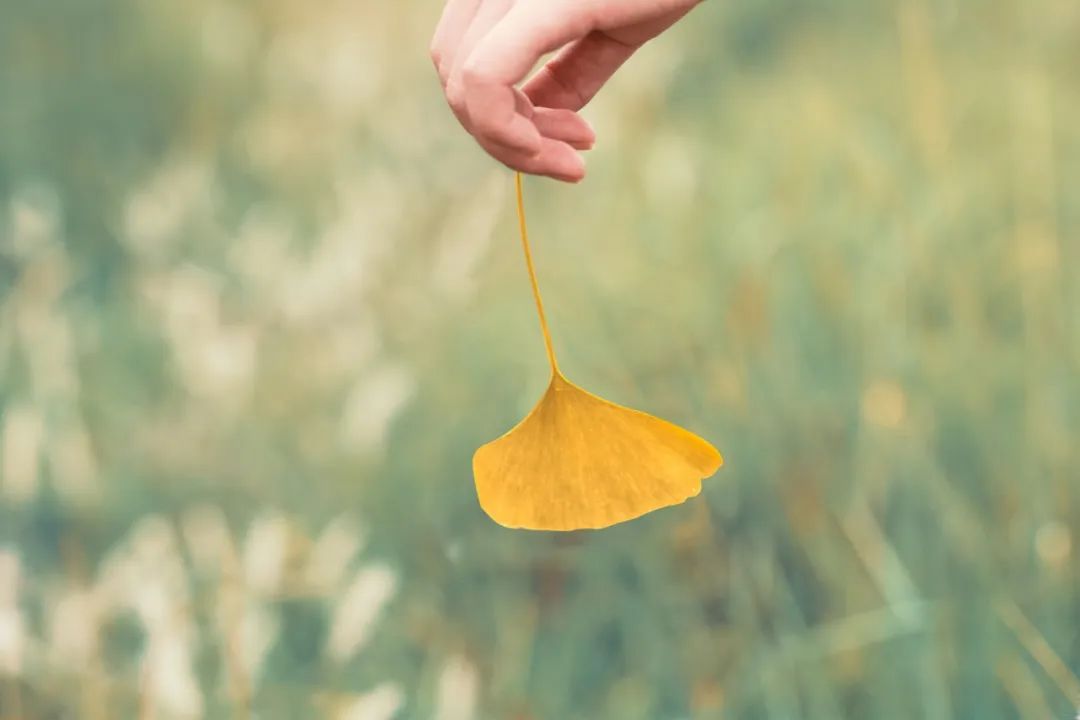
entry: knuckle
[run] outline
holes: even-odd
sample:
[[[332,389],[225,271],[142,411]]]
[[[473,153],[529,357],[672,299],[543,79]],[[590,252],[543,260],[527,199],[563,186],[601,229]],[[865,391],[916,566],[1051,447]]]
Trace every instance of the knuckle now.
[[[447,101],[451,107],[458,112],[463,112],[465,109],[465,94],[460,82],[452,78],[447,84],[445,93]]]
[[[492,81],[492,76],[490,70],[472,60],[468,60],[463,66],[461,71],[462,81],[466,86],[473,86],[487,84]]]

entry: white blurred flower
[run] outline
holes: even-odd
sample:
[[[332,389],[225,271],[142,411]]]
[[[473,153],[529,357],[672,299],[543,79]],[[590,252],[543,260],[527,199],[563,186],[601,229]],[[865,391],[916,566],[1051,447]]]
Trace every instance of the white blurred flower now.
[[[145,578],[144,583],[136,580],[137,576],[133,573],[128,586],[129,592],[128,601],[140,619],[142,623],[151,634],[170,630],[177,619],[174,615],[176,608],[167,583],[152,575]],[[140,576],[146,567],[142,567],[138,573]]]
[[[381,348],[381,339],[370,314],[355,313],[345,322],[341,322],[326,331],[323,349],[323,366],[328,377],[340,378],[352,376],[358,367],[366,366],[376,355]]]
[[[295,232],[292,220],[273,205],[256,205],[246,212],[238,230],[236,238],[230,243],[229,256],[230,265],[242,276],[248,291],[261,295],[269,305],[280,294],[292,275],[298,261],[289,250]]]
[[[389,720],[395,716],[404,704],[404,696],[401,690],[397,685],[390,683],[383,683],[373,690],[350,701],[336,714],[336,720]]]
[[[290,535],[289,521],[280,513],[267,513],[255,520],[250,527],[244,545],[243,557],[244,583],[252,592],[262,596],[273,595],[281,589]]]
[[[26,640],[24,620],[19,608],[19,601],[21,568],[19,558],[12,551],[0,549],[0,675],[19,676],[23,671]]]
[[[114,548],[102,563],[94,590],[103,613],[121,609],[132,609],[150,635],[165,634],[170,636],[189,632],[191,625],[189,580],[172,526],[162,516],[150,515],[140,520],[133,529],[127,541]]]
[[[371,565],[360,570],[335,607],[328,639],[327,653],[333,659],[340,662],[348,659],[361,649],[367,640],[382,609],[395,594],[397,586],[397,576],[391,569],[383,565]]]
[[[237,557],[236,552],[226,519],[221,509],[211,505],[200,505],[186,511],[181,518],[181,530],[194,567],[205,576],[220,575]]]
[[[346,399],[341,427],[342,444],[358,452],[371,452],[377,450],[383,443],[391,422],[404,407],[415,391],[415,380],[403,367],[388,364],[366,373],[355,384]]]
[[[443,667],[438,683],[435,720],[472,720],[476,714],[478,679],[475,667],[467,660],[459,655],[449,659]]]
[[[44,435],[44,422],[40,415],[34,408],[28,406],[10,405],[3,416],[2,463],[0,470],[0,493],[7,501],[17,504],[27,502],[35,496],[39,481],[39,468]]]
[[[160,309],[166,334],[179,344],[188,341],[196,341],[218,327],[220,320],[221,279],[213,273],[195,265],[185,264],[167,273],[150,276],[150,281],[144,285],[147,296]]]
[[[132,529],[129,538],[129,544],[133,557],[144,562],[147,567],[161,567],[158,563],[164,562],[175,564],[180,562],[178,539],[171,523],[165,517],[155,514],[142,516]]]
[[[365,167],[366,172],[355,171],[342,174],[335,182],[334,213],[325,219],[325,227],[305,267],[292,273],[289,283],[282,288],[282,312],[291,323],[307,323],[344,314],[355,315],[374,278],[378,278],[396,230],[408,215],[402,195],[384,174],[373,173]]]
[[[32,260],[24,265],[13,295],[14,328],[30,374],[30,386],[35,400],[49,402],[56,400],[73,403],[77,398],[78,380],[74,359],[74,343],[70,321],[58,308],[60,300],[70,284],[70,263],[61,245],[49,245],[46,250],[35,255]]]
[[[362,545],[362,535],[350,518],[341,516],[330,522],[319,536],[311,549],[305,570],[304,579],[306,586],[316,593],[328,595],[334,593],[343,580],[350,564]]]
[[[143,681],[142,686],[150,706],[160,708],[167,717],[181,719],[201,717],[203,713],[203,697],[193,670],[193,658],[192,635],[185,633],[172,633],[156,631],[150,633],[142,665]]]
[[[0,548],[0,609],[8,610],[17,606],[20,589],[21,565],[18,556],[11,550],[4,548]]]
[[[49,443],[49,458],[53,484],[59,495],[77,507],[96,501],[99,497],[101,489],[99,484],[97,463],[88,434],[81,423],[75,423],[59,433]]]
[[[27,258],[55,240],[60,232],[61,216],[60,198],[52,186],[39,183],[31,183],[17,187],[10,202],[10,232],[6,234],[8,238],[0,252],[10,252],[21,258]]]
[[[363,18],[365,6],[348,3],[335,10],[327,4],[318,22],[298,25],[280,36],[271,46],[266,56],[264,77],[271,93],[285,100],[293,100],[298,93],[306,97],[315,94],[321,107],[331,111],[343,128],[347,128],[367,110],[380,92],[388,77],[386,73],[380,72],[388,38],[384,33],[363,31],[378,24],[374,18]]]
[[[141,519],[134,527],[127,541],[116,547],[104,561],[94,590],[95,600],[102,612],[128,608],[134,611],[144,629],[147,641],[141,664],[142,686],[147,706],[159,709],[163,716],[180,720],[202,716],[203,698],[194,673],[195,647],[197,636],[190,605],[190,583],[173,526],[161,516],[150,515]]]
[[[216,617],[218,632],[224,643],[225,662],[222,668],[225,680],[233,697],[248,693],[256,686],[262,666],[278,635],[280,622],[277,614],[266,606],[246,596],[242,588],[225,585],[219,595]]]
[[[82,588],[65,589],[52,599],[48,614],[48,650],[51,663],[56,666],[70,669],[76,672],[84,672],[96,658],[101,619],[100,597],[90,589]]]
[[[254,328],[245,326],[220,328],[212,335],[206,337],[201,345],[181,354],[185,380],[188,389],[204,398],[234,398],[241,399],[247,396],[254,370],[257,354],[257,334]]]
[[[249,684],[253,685],[260,669],[278,634],[279,622],[277,615],[265,607],[258,605],[249,605],[241,626],[241,646],[243,654],[242,660]]]
[[[122,237],[129,249],[142,259],[152,261],[162,260],[183,235],[179,232],[192,214],[209,205],[213,196],[213,177],[209,165],[203,160],[193,157],[178,157],[165,161],[149,179],[135,185],[136,189],[128,199],[124,213],[124,231]]]
[[[147,297],[162,316],[165,331],[176,358],[181,377],[187,390],[201,399],[235,407],[247,396],[254,372],[258,337],[255,327],[243,324],[225,325],[221,320],[219,279],[212,274],[193,266],[184,266],[165,276],[151,276],[142,284]]]

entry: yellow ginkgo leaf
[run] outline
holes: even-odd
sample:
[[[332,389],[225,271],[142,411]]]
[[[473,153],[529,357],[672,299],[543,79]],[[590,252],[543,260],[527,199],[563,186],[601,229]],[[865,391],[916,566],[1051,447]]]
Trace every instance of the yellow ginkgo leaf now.
[[[700,493],[702,479],[713,474],[723,464],[719,452],[705,440],[667,421],[604,400],[572,384],[561,374],[555,357],[532,262],[524,216],[521,176],[516,177],[518,215],[526,260],[552,374],[549,387],[537,406],[510,432],[478,449],[472,462],[480,506],[499,524],[509,527],[542,530],[570,530],[607,527],[663,507],[680,503]]]
[[[504,436],[479,448],[474,457],[474,475],[481,506],[493,519],[504,526],[548,530],[568,530],[605,527],[669,505],[678,504],[700,492],[702,479],[715,473],[722,463],[721,455],[710,444],[689,431],[648,414],[616,405],[585,391],[556,373],[541,401],[520,424]]]

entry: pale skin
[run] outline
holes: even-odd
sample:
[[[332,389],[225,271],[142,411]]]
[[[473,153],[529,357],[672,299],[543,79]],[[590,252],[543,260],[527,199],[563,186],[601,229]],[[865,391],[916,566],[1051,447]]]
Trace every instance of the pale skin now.
[[[579,112],[637,49],[681,19],[702,0],[448,0],[432,42],[431,53],[448,102],[459,122],[490,155],[514,170],[576,183],[585,176],[585,164],[581,152],[594,146],[596,134]],[[526,80],[543,56],[554,50],[556,54]]]

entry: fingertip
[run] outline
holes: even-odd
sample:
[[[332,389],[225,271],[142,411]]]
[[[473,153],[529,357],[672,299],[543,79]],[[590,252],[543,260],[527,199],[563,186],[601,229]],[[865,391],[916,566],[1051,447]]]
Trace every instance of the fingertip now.
[[[586,166],[584,158],[578,152],[571,152],[561,157],[555,162],[553,162],[549,170],[546,174],[555,179],[574,184],[580,183],[584,178],[586,174]]]
[[[590,148],[595,145],[597,138],[595,129],[589,121],[579,115],[583,127],[586,133],[585,138]]]
[[[575,149],[585,151],[593,149],[596,143],[596,134],[592,127],[586,122],[582,120],[581,127],[577,136],[566,141]]]
[[[499,143],[530,157],[537,157],[543,150],[543,139],[539,132],[531,124],[527,127],[517,128],[496,134],[491,134],[490,139],[494,142]]]
[[[586,172],[586,163],[584,157],[579,154],[575,153],[574,157],[577,161],[572,177],[574,178],[573,182],[579,182],[585,178]]]
[[[544,138],[535,125],[519,115],[515,115],[508,124],[489,126],[488,131],[489,137],[492,141],[506,145],[527,155],[536,155],[542,152]]]
[[[567,181],[572,184],[579,184],[585,179],[586,175],[586,170],[583,164],[579,171],[572,175],[568,176]]]
[[[545,138],[541,154],[534,159],[535,173],[545,175],[566,182],[575,183],[579,182],[584,178],[586,170],[584,157],[568,143]]]
[[[570,144],[576,149],[583,151],[592,150],[595,146],[596,140],[595,136],[594,136],[576,141]]]
[[[592,125],[583,117],[579,113],[572,111],[560,111],[568,113],[571,125],[574,129],[577,140],[592,147],[596,140],[596,132]]]
[[[536,108],[532,120],[541,134],[550,139],[560,141],[578,150],[588,150],[594,146],[596,139],[596,133],[592,126],[576,112],[564,109]]]
[[[532,175],[549,177],[560,181],[575,184],[582,181],[586,174],[585,160],[581,155],[566,143],[549,139],[544,139],[539,153],[525,154],[506,146],[490,142],[482,138],[477,138],[481,145],[491,156],[511,169]]]

